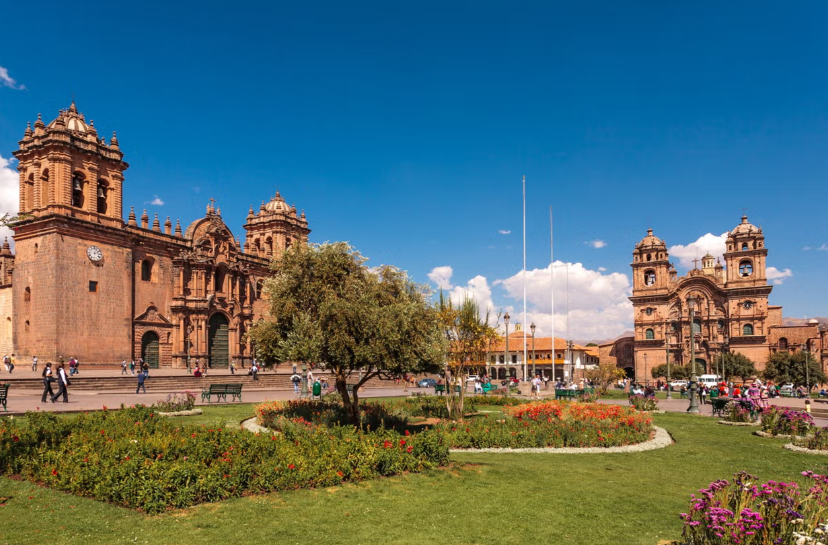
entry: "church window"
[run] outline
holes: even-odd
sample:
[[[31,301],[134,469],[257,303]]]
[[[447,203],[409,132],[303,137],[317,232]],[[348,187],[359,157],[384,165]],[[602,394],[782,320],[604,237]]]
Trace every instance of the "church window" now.
[[[84,179],[81,173],[76,172],[72,178],[72,206],[75,207],[82,208],[84,199],[83,194],[83,187]]]
[[[27,320],[25,322],[25,333],[29,333],[30,327],[30,322],[31,321]]]
[[[150,259],[146,259],[141,262],[141,281],[151,281],[152,277],[152,273],[153,265],[152,261]]]
[[[24,291],[24,302],[30,302],[31,300],[31,291],[30,287],[26,287]]]
[[[647,254],[647,261],[651,261],[652,260],[652,256],[651,254]]]
[[[717,325],[718,329],[720,330],[724,329],[725,325],[725,324],[724,320],[720,320],[722,319],[718,320]]]
[[[742,251],[746,251],[750,248],[748,248],[748,244],[749,243],[746,242],[742,243]]]
[[[222,293],[224,290],[224,273],[220,270],[216,270],[214,277],[214,291],[217,293]]]
[[[39,248],[37,243],[35,243],[34,248],[34,253],[37,254]]]
[[[256,285],[256,298],[261,300],[263,288],[263,281],[259,280]]]
[[[696,334],[700,334],[702,330],[701,321],[700,319],[694,319],[693,324],[693,333]]]
[[[648,340],[653,340],[654,338],[654,330],[652,329],[647,329],[645,333],[645,339]]]
[[[97,287],[98,283],[97,281],[89,281],[89,292],[94,293],[98,292],[97,291]]]
[[[101,180],[98,184],[97,191],[97,212],[104,215],[107,211],[107,186],[105,181]]]
[[[739,272],[741,277],[748,277],[752,275],[753,271],[753,266],[751,260],[742,260],[739,265]]]
[[[25,185],[25,192],[24,196],[25,200],[25,206],[30,209],[35,208],[34,197],[34,175],[31,173]]]
[[[44,207],[48,205],[51,201],[51,193],[49,183],[49,169],[44,169],[41,175],[42,190],[41,191],[41,206]]]
[[[655,272],[652,270],[647,270],[644,274],[644,284],[647,286],[653,285],[655,283],[656,277]]]
[[[778,344],[778,349],[783,351],[787,351],[788,349],[788,342],[787,338],[783,338],[785,337],[779,339]]]
[[[747,336],[752,335],[754,335],[754,329],[752,325],[753,324],[745,324],[743,327],[743,335]]]

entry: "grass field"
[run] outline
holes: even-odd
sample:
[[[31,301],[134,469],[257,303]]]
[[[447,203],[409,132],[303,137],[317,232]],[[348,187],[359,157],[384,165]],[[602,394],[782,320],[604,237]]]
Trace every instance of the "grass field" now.
[[[405,544],[438,543],[481,544],[488,543],[640,544],[655,545],[659,540],[679,538],[682,529],[677,514],[687,508],[689,495],[716,478],[729,478],[733,473],[744,469],[763,479],[796,480],[802,470],[825,472],[826,459],[782,450],[783,440],[762,439],[751,435],[752,429],[717,425],[711,418],[673,413],[655,416],[656,423],[670,431],[677,443],[663,450],[632,454],[563,455],[525,454],[454,454],[451,468],[324,489],[292,491],[235,499],[149,517],[141,513],[45,489],[29,483],[0,478],[0,544],[80,543],[85,544],[202,544],[293,543],[336,544],[389,543]],[[204,416],[180,419],[187,422],[237,422],[253,412],[250,404],[206,408]]]

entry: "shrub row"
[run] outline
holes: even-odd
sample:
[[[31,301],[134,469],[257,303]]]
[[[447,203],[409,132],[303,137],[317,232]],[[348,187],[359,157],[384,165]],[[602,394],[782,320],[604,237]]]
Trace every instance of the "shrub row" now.
[[[80,415],[75,419],[58,418],[53,413],[28,413],[25,428],[8,419],[0,423],[0,473],[19,475],[52,488],[154,513],[172,507],[178,508],[240,495],[247,492],[263,492],[331,485],[435,467],[447,463],[448,450],[441,435],[432,431],[408,437],[386,430],[363,432],[350,427],[290,426],[274,437],[224,428],[176,424],[154,415],[154,409],[145,407],[126,408],[119,411],[102,411]]]
[[[281,429],[284,419],[291,420],[300,419],[314,424],[326,426],[350,426],[350,415],[346,412],[340,399],[326,397],[321,400],[300,399],[296,400],[266,402],[256,407],[256,414],[262,426],[276,430]],[[360,403],[361,427],[366,429],[395,428],[403,426],[407,423],[408,415],[404,408],[380,403]]]
[[[766,432],[775,435],[795,435],[800,436],[808,434],[814,428],[814,421],[810,414],[803,411],[798,411],[772,405],[763,409],[760,414],[761,422],[761,429]]]

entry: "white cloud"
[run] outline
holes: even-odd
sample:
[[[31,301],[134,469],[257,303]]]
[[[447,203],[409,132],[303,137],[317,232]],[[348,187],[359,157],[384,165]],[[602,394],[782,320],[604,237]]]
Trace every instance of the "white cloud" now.
[[[449,298],[455,306],[460,305],[466,297],[475,300],[479,307],[481,317],[485,317],[488,311],[491,316],[490,324],[494,325],[493,317],[494,306],[492,299],[492,291],[485,276],[478,275],[473,278],[464,286],[455,286],[449,293]]]
[[[511,234],[511,230],[498,230],[499,234],[503,235],[507,235]]]
[[[14,159],[6,159],[0,156],[0,216],[7,214],[11,216],[17,215],[19,208],[19,175],[17,171],[11,167],[11,163]],[[3,238],[8,236],[13,247],[13,231],[8,228],[4,227],[0,229],[0,244]]]
[[[7,69],[1,66],[0,67],[0,86],[8,87],[9,88],[19,90],[24,90],[25,86],[17,83],[14,79],[10,77]]]
[[[604,267],[599,267],[597,270],[601,272],[605,272],[607,269]]]
[[[793,274],[790,268],[788,268],[781,270],[771,266],[766,268],[766,276],[768,280],[773,282],[775,285],[779,285],[783,284],[784,280],[793,276]]]
[[[700,259],[708,253],[717,258],[721,258],[726,250],[726,246],[727,232],[717,236],[711,233],[707,233],[695,241],[687,245],[676,245],[669,248],[668,252],[671,257],[678,257],[680,266],[689,269],[694,267],[694,259]]]
[[[452,267],[448,266],[440,266],[434,268],[431,272],[427,274],[428,278],[436,285],[438,289],[442,289],[449,290],[453,287],[450,282],[453,271]]]
[[[590,241],[586,241],[585,244],[589,245],[596,249],[600,249],[605,247],[608,245],[605,241],[598,239]]]
[[[823,243],[823,244],[817,247],[805,246],[802,251],[809,251],[813,250],[818,251],[828,251],[828,244]]]
[[[144,201],[151,205],[158,206],[162,206],[164,205],[164,201],[157,195],[153,195],[154,199],[151,201]]]

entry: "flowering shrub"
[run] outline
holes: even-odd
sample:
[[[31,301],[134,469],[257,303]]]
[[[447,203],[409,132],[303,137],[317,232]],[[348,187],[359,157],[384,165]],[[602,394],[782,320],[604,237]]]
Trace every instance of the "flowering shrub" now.
[[[505,395],[497,395],[498,396],[489,395],[483,396],[481,395],[465,396],[465,404],[467,405],[471,404],[477,406],[481,405],[500,406],[514,406],[528,402],[526,400],[513,397],[505,397]],[[505,388],[491,392],[489,394],[499,391],[505,394]]]
[[[798,446],[814,450],[828,450],[828,428],[819,428],[811,435],[807,435],[803,437],[797,437],[794,443]]]
[[[499,420],[487,416],[470,419],[467,423],[443,422],[433,428],[449,437],[448,442],[452,448],[481,448],[498,447],[521,448],[544,447],[602,447],[619,446],[647,441],[652,430],[651,418],[621,406],[552,401],[530,403],[506,409],[507,418]]]
[[[811,472],[801,473],[814,482],[803,494],[796,483],[784,483],[773,481],[761,484],[755,482],[756,478],[746,473],[736,474],[733,483],[726,480],[715,481],[692,497],[689,513],[679,514],[684,523],[683,539],[687,545],[760,545],[806,543],[811,542],[811,536],[824,534],[825,530],[822,524],[828,504],[828,478]]]
[[[195,395],[188,391],[181,393],[176,393],[168,394],[166,399],[155,403],[156,410],[163,412],[175,412],[191,410],[194,408],[196,399]]]
[[[802,436],[808,434],[814,426],[813,419],[810,414],[803,411],[792,410],[784,407],[770,406],[762,410],[760,416],[762,430],[773,435],[793,435]]]
[[[327,397],[319,401],[306,399],[283,401],[266,402],[256,407],[256,413],[260,424],[271,429],[281,429],[287,423],[296,419],[314,424],[328,426],[345,426],[350,425],[350,416],[345,410],[343,404],[337,399],[329,399]],[[380,403],[360,403],[361,426],[368,429],[395,428],[404,426],[407,422],[407,415],[404,409]]]
[[[647,397],[640,395],[634,395],[629,397],[629,403],[635,410],[640,411],[653,411],[658,410],[658,400],[653,397]]]
[[[151,513],[252,493],[331,485],[435,467],[447,462],[448,450],[441,435],[429,431],[408,437],[389,430],[364,432],[348,427],[289,426],[278,437],[225,428],[178,424],[154,415],[155,408],[139,406],[118,411],[102,411],[80,415],[75,419],[58,418],[53,413],[28,413],[25,428],[5,418],[0,424],[0,474],[15,474],[58,490],[144,510]]]
[[[600,397],[598,391],[593,389],[591,392],[585,392],[578,397],[578,401],[585,403],[593,403],[597,402]]]
[[[759,415],[757,409],[753,406],[753,402],[749,400],[730,400],[725,406],[723,419],[727,421],[734,422],[747,423],[755,421]]]

